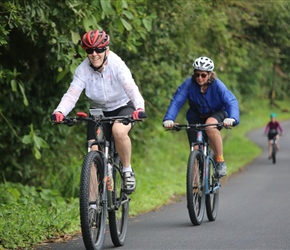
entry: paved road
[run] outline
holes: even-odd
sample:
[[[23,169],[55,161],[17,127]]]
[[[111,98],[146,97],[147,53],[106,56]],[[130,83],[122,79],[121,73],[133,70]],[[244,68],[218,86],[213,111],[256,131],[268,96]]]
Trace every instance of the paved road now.
[[[262,137],[262,129],[253,131],[249,134],[250,138],[263,149],[262,155],[251,163],[241,172],[227,179],[220,191],[219,213],[216,221],[208,222],[206,215],[203,223],[199,226],[194,226],[190,223],[184,197],[174,204],[165,206],[157,212],[152,212],[132,218],[129,225],[126,243],[121,249],[151,250],[188,249],[290,249],[290,193],[289,189],[290,183],[290,132],[281,138],[281,149],[278,155],[277,164],[273,165],[267,158],[266,137]],[[80,235],[70,242],[61,244],[50,244],[37,249],[80,250],[85,249]],[[110,249],[114,248],[111,242],[108,231],[104,249]],[[290,130],[290,121],[282,123],[286,132]]]

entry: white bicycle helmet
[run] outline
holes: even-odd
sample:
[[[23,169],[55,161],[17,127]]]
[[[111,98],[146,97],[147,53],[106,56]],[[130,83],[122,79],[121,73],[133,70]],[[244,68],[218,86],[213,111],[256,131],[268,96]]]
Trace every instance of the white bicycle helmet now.
[[[213,71],[214,69],[214,63],[210,58],[206,57],[200,57],[196,59],[193,64],[193,68],[197,70],[206,71]]]

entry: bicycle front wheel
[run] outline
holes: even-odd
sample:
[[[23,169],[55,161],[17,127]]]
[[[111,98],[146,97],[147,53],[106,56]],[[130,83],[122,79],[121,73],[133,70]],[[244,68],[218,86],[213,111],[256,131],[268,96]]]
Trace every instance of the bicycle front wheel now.
[[[190,218],[193,225],[200,225],[203,219],[205,210],[205,200],[204,177],[204,156],[202,152],[197,150],[193,150],[190,154],[188,162],[187,175],[186,192],[187,190],[187,206]]]
[[[103,201],[103,198],[106,197],[106,189],[103,188],[104,168],[102,157],[99,152],[95,151],[90,151],[86,156],[83,163],[81,175],[80,186],[80,217],[82,234],[84,243],[87,250],[95,250],[102,249],[104,243],[106,226],[106,217],[107,203]]]
[[[121,170],[121,164],[119,156],[116,156],[114,165],[112,170],[114,185],[113,183],[112,200],[113,205],[114,203],[114,208],[109,210],[109,224],[111,237],[112,241],[115,246],[120,246],[124,245],[127,233],[128,220],[129,212],[129,202],[130,200],[128,195],[122,191],[123,184],[123,180]]]
[[[274,165],[276,162],[276,153],[277,149],[276,146],[277,148],[276,142],[275,140],[272,144],[272,161]]]
[[[210,193],[206,194],[206,210],[209,221],[215,221],[216,218],[218,213],[219,193],[219,188],[220,186],[219,179],[216,177],[215,164],[212,158],[209,158],[208,175],[208,184],[209,192]]]

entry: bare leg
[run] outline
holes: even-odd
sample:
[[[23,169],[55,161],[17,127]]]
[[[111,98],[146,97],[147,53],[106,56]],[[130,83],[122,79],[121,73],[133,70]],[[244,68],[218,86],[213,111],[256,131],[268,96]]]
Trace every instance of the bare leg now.
[[[271,141],[273,140],[268,140],[268,153],[269,159],[271,157],[272,153],[272,142]]]
[[[219,130],[213,126],[209,126],[206,131],[208,137],[210,142],[211,147],[214,152],[215,156],[222,156],[223,154],[223,143],[221,134]],[[207,119],[206,124],[208,124],[217,123],[218,121],[214,118],[211,117]]]
[[[280,150],[279,138],[279,134],[276,135],[276,140],[277,150]]]
[[[116,148],[117,151],[123,164],[123,168],[125,168],[130,166],[131,154],[131,140],[128,134],[131,128],[131,124],[127,125],[121,124],[123,123],[118,123],[116,122],[113,126],[112,130],[115,142]]]

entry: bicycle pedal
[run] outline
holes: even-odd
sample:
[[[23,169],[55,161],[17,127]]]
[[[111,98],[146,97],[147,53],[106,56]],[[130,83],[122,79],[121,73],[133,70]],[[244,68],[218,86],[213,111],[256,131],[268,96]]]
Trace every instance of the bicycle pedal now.
[[[218,172],[215,172],[212,176],[213,178],[218,179],[219,177],[219,176]]]

